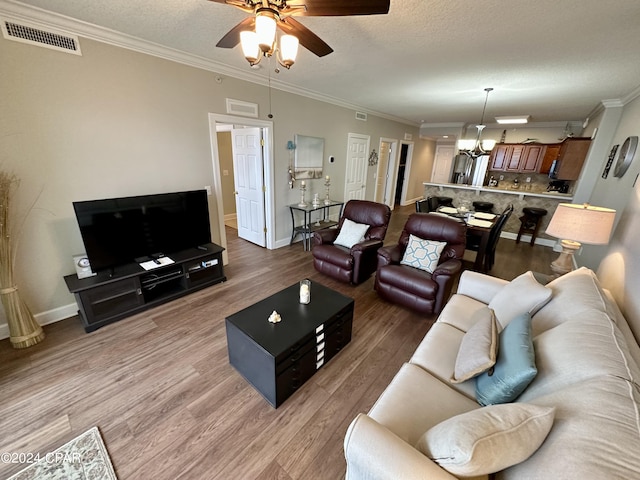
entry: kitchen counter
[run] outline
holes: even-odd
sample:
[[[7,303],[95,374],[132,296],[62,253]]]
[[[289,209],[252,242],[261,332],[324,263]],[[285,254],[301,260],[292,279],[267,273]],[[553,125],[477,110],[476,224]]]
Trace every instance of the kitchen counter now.
[[[439,183],[423,182],[426,187],[438,187],[441,192],[445,188],[460,189],[475,192],[478,197],[483,192],[498,193],[512,195],[518,195],[521,201],[525,197],[538,197],[556,199],[566,201],[570,201],[574,198],[572,194],[565,194],[557,192],[533,191],[523,189],[525,188],[515,189],[504,189],[496,187],[490,187],[486,186],[480,187],[461,184],[443,184]]]
[[[433,196],[439,196],[452,197],[454,207],[466,203],[471,207],[472,201],[486,201],[494,204],[493,213],[500,213],[510,205],[514,206],[514,211],[503,229],[501,237],[515,239],[520,226],[520,218],[522,214],[522,209],[526,207],[543,208],[548,212],[541,220],[540,228],[536,243],[548,246],[556,245],[556,239],[545,234],[545,230],[559,203],[571,203],[574,195],[555,192],[540,191],[541,186],[533,183],[533,190],[497,188],[485,186],[481,187],[459,184],[447,184],[424,182],[424,199]],[[527,243],[530,237],[524,234],[522,241]]]

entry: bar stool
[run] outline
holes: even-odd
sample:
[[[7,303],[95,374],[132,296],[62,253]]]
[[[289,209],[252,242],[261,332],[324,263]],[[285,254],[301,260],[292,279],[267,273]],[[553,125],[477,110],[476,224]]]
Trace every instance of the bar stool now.
[[[547,209],[529,207],[525,207],[523,210],[523,216],[520,217],[521,225],[515,242],[519,244],[522,233],[527,233],[531,234],[531,238],[530,245],[533,246],[540,226],[540,221],[547,213]]]
[[[493,208],[494,204],[490,202],[479,201],[475,201],[472,203],[475,211],[478,212],[492,213]]]

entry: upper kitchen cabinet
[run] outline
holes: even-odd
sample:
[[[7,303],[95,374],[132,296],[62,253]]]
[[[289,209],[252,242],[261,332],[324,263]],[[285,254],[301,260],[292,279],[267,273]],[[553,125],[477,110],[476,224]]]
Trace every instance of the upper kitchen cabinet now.
[[[539,173],[544,174],[548,174],[551,170],[554,161],[558,159],[561,147],[560,143],[556,144],[547,144],[546,146],[544,155],[540,166]]]
[[[577,180],[580,174],[588,152],[591,142],[591,138],[568,138],[562,142],[557,160],[550,175],[550,177],[560,180]]]
[[[541,144],[497,144],[492,151],[489,162],[490,166],[490,170],[527,173],[534,173],[538,172],[543,159],[546,146]]]

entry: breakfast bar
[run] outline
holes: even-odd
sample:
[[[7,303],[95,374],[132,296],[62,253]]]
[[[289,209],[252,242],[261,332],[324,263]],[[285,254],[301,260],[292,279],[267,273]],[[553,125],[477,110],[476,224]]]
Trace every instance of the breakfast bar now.
[[[522,209],[526,207],[533,208],[541,208],[547,210],[548,214],[541,219],[540,233],[535,243],[551,246],[555,244],[556,239],[543,234],[559,203],[571,203],[574,195],[555,192],[548,192],[537,189],[527,190],[523,185],[519,189],[482,186],[478,187],[460,184],[448,184],[424,182],[424,197],[437,196],[444,196],[452,198],[454,206],[458,206],[465,202],[470,205],[475,201],[489,202],[494,204],[493,213],[499,213],[512,203],[514,207],[514,213],[509,219],[503,230],[502,236],[515,239],[520,227],[519,218],[522,214]],[[527,241],[525,236],[522,241]]]

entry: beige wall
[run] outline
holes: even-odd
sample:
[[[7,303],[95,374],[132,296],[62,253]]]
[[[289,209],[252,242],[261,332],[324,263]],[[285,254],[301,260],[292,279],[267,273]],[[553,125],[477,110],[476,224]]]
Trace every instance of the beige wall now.
[[[634,160],[627,172],[622,178],[613,177],[613,167],[606,180],[599,176],[590,199],[590,204],[617,209],[616,218],[617,222],[609,246],[596,246],[584,245],[582,254],[578,256],[578,263],[598,270],[598,274],[607,288],[611,289],[625,316],[630,320],[636,338],[640,339],[640,275],[640,243],[637,236],[640,231],[640,182],[635,181],[640,173],[640,152],[637,152]],[[640,135],[640,96],[625,106],[612,142],[608,147],[607,152],[616,144],[621,146],[627,136]],[[601,174],[607,159],[603,156],[600,167]]]
[[[17,280],[23,296],[41,322],[76,312],[73,297],[67,290],[62,276],[74,273],[71,256],[84,250],[72,207],[72,201],[203,188],[213,184],[211,149],[208,113],[224,114],[226,97],[259,104],[259,119],[267,120],[268,90],[263,86],[226,77],[218,84],[214,73],[81,38],[82,57],[0,39],[2,110],[0,117],[0,147],[2,168],[16,173],[23,181],[14,203],[21,212],[38,197],[36,208],[30,213],[19,241],[20,249],[17,259]],[[325,138],[325,157],[336,156],[335,164],[325,163],[326,174],[332,175],[332,197],[342,200],[348,132],[371,136],[371,148],[377,148],[380,137],[403,139],[405,133],[419,134],[416,127],[369,115],[367,122],[355,120],[355,111],[275,90],[272,94],[275,160],[276,239],[287,239],[290,234],[290,217],[286,205],[298,201],[297,191],[288,189],[286,143],[297,133]],[[213,195],[210,200],[214,241],[219,241],[217,207]],[[374,198],[373,167],[369,167],[366,198]],[[311,193],[323,190],[319,180],[310,182]],[[6,329],[0,312],[0,337]]]

